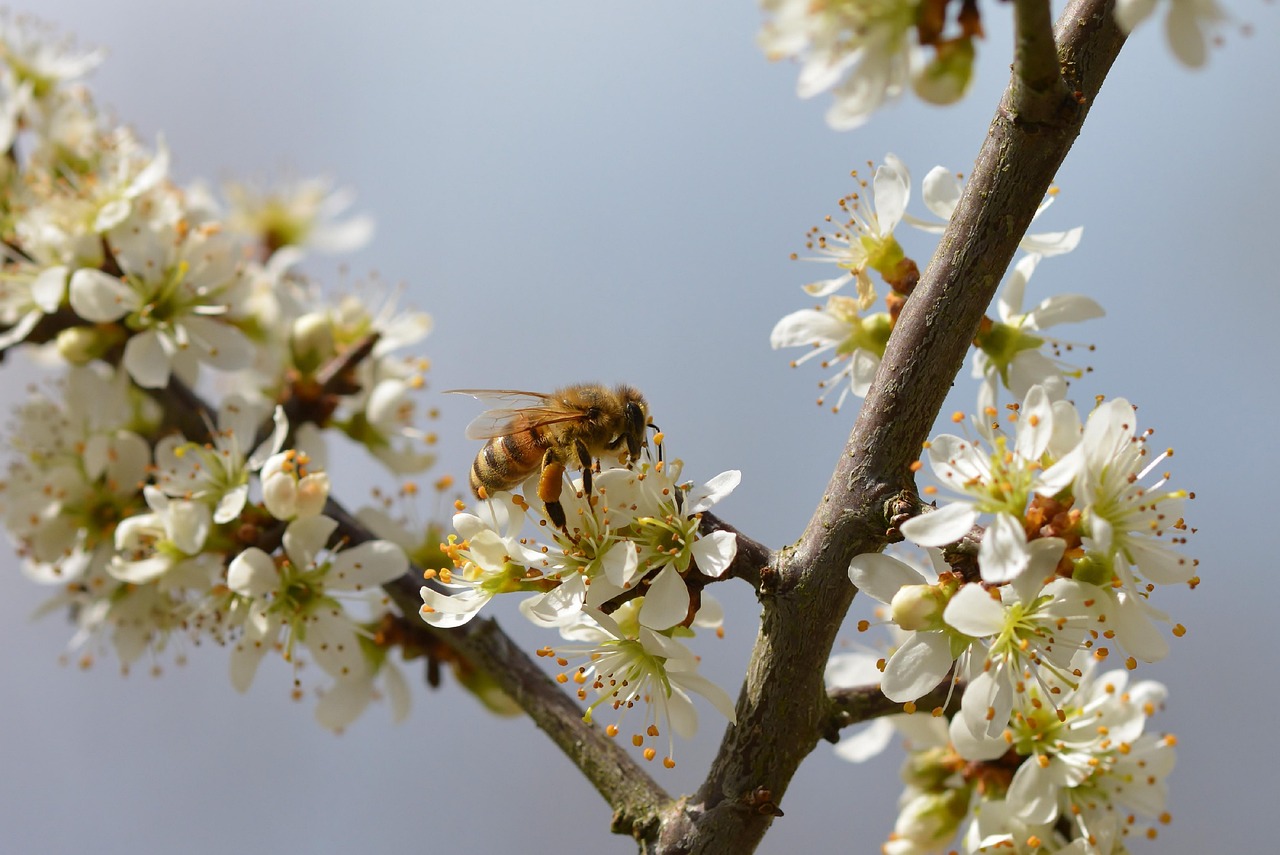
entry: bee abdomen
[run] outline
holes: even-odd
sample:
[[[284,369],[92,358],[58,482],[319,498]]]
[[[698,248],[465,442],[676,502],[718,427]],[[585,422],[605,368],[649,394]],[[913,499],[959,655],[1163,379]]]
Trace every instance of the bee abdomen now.
[[[473,492],[479,495],[482,487],[490,493],[500,490],[508,490],[520,483],[537,469],[544,452],[530,432],[525,432],[493,438],[477,454],[470,472],[470,482]]]

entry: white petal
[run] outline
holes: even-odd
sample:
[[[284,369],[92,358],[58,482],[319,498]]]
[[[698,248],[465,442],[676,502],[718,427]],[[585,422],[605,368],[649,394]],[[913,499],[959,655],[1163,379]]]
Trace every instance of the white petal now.
[[[248,597],[262,597],[274,590],[278,582],[278,575],[274,562],[270,556],[257,547],[251,547],[237,555],[228,567],[227,584],[232,591]]]
[[[1027,568],[1030,558],[1025,532],[1020,524],[1009,513],[998,513],[985,531],[979,550],[979,566],[983,580],[993,584],[997,584],[1013,580]]]
[[[337,679],[352,679],[368,674],[369,666],[363,654],[354,625],[335,601],[326,600],[314,610],[307,621],[305,642],[317,665]]]
[[[1139,537],[1133,537],[1126,540],[1126,548],[1139,571],[1146,579],[1157,584],[1179,584],[1187,582],[1194,574],[1196,569],[1194,562],[1171,548],[1156,541]]]
[[[340,551],[334,558],[326,579],[326,585],[336,590],[361,590],[378,586],[404,575],[408,569],[408,558],[399,546],[387,540],[373,540]]]
[[[669,675],[674,683],[707,699],[731,724],[736,722],[736,711],[734,702],[728,694],[720,687],[699,674],[684,672],[673,672]]]
[[[355,679],[339,680],[324,691],[316,705],[315,716],[318,723],[330,731],[340,731],[356,720],[367,707],[374,696],[372,681],[365,676]]]
[[[949,739],[958,754],[966,760],[975,761],[995,760],[1008,752],[1009,747],[1000,736],[990,737],[984,733],[976,734],[969,729],[968,724],[962,715],[957,714],[952,719],[949,729]]]
[[[67,290],[67,283],[69,268],[60,265],[44,269],[31,284],[31,294],[33,302],[45,313],[52,313],[58,308]]]
[[[1116,20],[1122,30],[1129,34],[1142,21],[1151,15],[1156,5],[1156,0],[1117,0],[1115,11]]]
[[[99,270],[85,268],[75,271],[70,280],[69,295],[70,305],[77,315],[87,320],[100,323],[115,321],[138,308],[138,295],[124,282]]]
[[[992,668],[979,673],[969,684],[962,697],[960,718],[971,733],[978,737],[994,738],[1001,734],[1008,725],[1013,703],[1013,690],[1002,669]]]
[[[1116,603],[1113,608],[1114,628],[1121,646],[1135,657],[1145,662],[1157,662],[1168,656],[1169,644],[1152,619],[1151,612],[1156,611],[1146,606],[1144,602],[1125,592],[1119,592],[1116,596]]]
[[[1034,253],[1049,257],[1064,254],[1073,250],[1078,246],[1082,237],[1083,227],[1076,227],[1064,232],[1049,232],[1026,235],[1019,244],[1021,248],[1030,253]]]
[[[1034,329],[1041,330],[1065,323],[1074,323],[1104,317],[1106,312],[1098,302],[1084,295],[1062,294],[1044,300],[1028,316],[1028,321]]]
[[[384,663],[380,673],[383,677],[384,688],[391,708],[393,722],[399,723],[405,720],[409,714],[411,703],[411,696],[409,686],[400,670],[388,661]]]
[[[709,480],[706,484],[691,490],[687,498],[689,503],[684,512],[688,516],[707,510],[733,491],[741,481],[741,472],[737,470],[727,470]]]
[[[911,634],[897,651],[890,657],[881,681],[882,693],[891,700],[898,702],[914,701],[934,688],[944,679],[953,662],[949,640],[943,632],[916,632]]]
[[[727,571],[736,556],[737,544],[735,533],[726,531],[716,531],[698,538],[690,551],[700,573],[713,578],[719,578]]]
[[[892,233],[902,219],[910,195],[910,181],[900,160],[891,154],[886,157],[886,162],[877,168],[873,180],[874,203],[881,236],[887,236]]]
[[[569,620],[576,619],[581,612],[586,598],[587,587],[581,574],[573,574],[552,590],[521,601],[519,607],[522,614],[537,626],[554,627],[564,626]]]
[[[1019,415],[1015,441],[1015,453],[1026,461],[1038,461],[1045,452],[1053,435],[1053,420],[1054,412],[1050,398],[1043,386],[1033,386],[1028,392]]]
[[[1195,4],[1186,0],[1180,2],[1172,2],[1165,20],[1166,36],[1175,55],[1184,65],[1193,68],[1198,68],[1204,65],[1207,57],[1206,41],[1194,11]]]
[[[878,371],[881,361],[880,357],[869,351],[859,348],[851,356],[850,387],[853,394],[858,397],[866,397]]]
[[[641,624],[654,630],[664,630],[684,621],[688,615],[690,604],[690,596],[684,580],[676,569],[668,564],[658,575],[647,591],[640,612],[640,620]]]
[[[159,334],[153,330],[148,330],[130,337],[125,348],[123,363],[130,376],[143,388],[161,388],[167,385],[171,371],[171,358],[163,340]]]
[[[905,538],[920,546],[942,547],[957,541],[970,532],[978,517],[976,509],[970,504],[963,502],[956,502],[930,512],[922,514],[903,523],[900,529]]]
[[[816,344],[833,344],[843,339],[847,329],[847,324],[828,313],[812,309],[805,309],[789,314],[778,321],[770,335],[770,344],[773,349]]]
[[[922,182],[922,197],[926,206],[930,211],[944,220],[949,220],[953,214],[962,194],[963,186],[954,173],[939,165],[929,171]]]
[[[1006,609],[1000,601],[992,597],[989,592],[980,585],[974,584],[965,584],[947,604],[943,614],[944,621],[956,630],[974,638],[982,638],[1000,633],[1004,626]]]
[[[840,276],[805,284],[802,288],[806,294],[816,297],[823,297],[834,293],[854,278],[852,273],[846,273]]]
[[[1024,760],[1015,773],[1006,796],[1006,800],[1019,818],[1030,824],[1039,825],[1051,823],[1057,818],[1058,810],[1057,798],[1058,788],[1053,783],[1048,770],[1040,765],[1035,754]]]
[[[837,756],[849,762],[861,763],[883,752],[891,742],[896,731],[892,723],[885,718],[880,718],[843,736],[833,750]]]
[[[295,520],[289,524],[283,537],[283,544],[289,558],[296,568],[303,569],[315,564],[319,552],[323,549],[338,525],[335,520],[322,516],[316,516]]]
[[[280,624],[265,613],[265,605],[250,613],[244,632],[233,648],[230,657],[230,675],[233,686],[236,690],[243,693],[250,687],[262,658],[272,646],[279,631]]]
[[[824,671],[824,682],[830,688],[854,688],[879,684],[882,675],[877,666],[878,656],[871,653],[849,653],[832,655]]]
[[[249,341],[239,329],[227,322],[210,318],[189,316],[183,319],[182,325],[190,335],[193,342],[202,351],[202,360],[219,370],[234,371],[249,367],[252,361],[253,349]]]
[[[866,553],[854,557],[850,563],[848,571],[851,582],[862,592],[880,602],[888,604],[903,586],[929,584],[919,571],[907,564],[890,556],[878,553]]]
[[[211,528],[211,513],[209,507],[203,503],[183,500],[173,502],[166,517],[165,524],[167,538],[186,555],[196,555],[201,551]]]
[[[621,589],[628,586],[638,567],[638,555],[636,545],[630,540],[614,543],[607,551],[601,560],[601,565],[606,579],[615,587]]]
[[[997,301],[998,315],[1004,323],[1011,323],[1022,314],[1026,286],[1041,257],[1037,254],[1031,254],[1021,258],[1015,266],[1008,282],[1001,292]]]
[[[430,625],[449,629],[469,622],[489,600],[492,596],[479,588],[470,588],[451,595],[441,593],[424,585],[419,591],[424,603],[419,615]]]

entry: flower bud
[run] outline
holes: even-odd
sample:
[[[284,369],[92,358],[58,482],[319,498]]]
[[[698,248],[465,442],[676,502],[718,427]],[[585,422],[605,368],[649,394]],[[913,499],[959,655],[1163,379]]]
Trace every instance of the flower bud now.
[[[936,747],[928,749],[910,752],[901,770],[901,779],[909,786],[931,791],[945,789],[945,783],[956,771],[957,756],[950,748]]]
[[[123,339],[123,333],[117,326],[78,326],[65,329],[59,332],[56,339],[56,347],[60,356],[72,365],[82,365],[101,357],[111,348]]]
[[[947,842],[955,835],[960,823],[967,816],[970,794],[967,788],[919,793],[902,805],[894,830],[897,837],[909,840],[928,851]]]
[[[294,322],[291,334],[291,347],[293,359],[296,366],[305,373],[313,372],[336,354],[335,334],[332,320],[327,313],[319,312],[303,315]]]
[[[972,79],[975,53],[971,38],[961,37],[935,46],[935,55],[922,70],[917,73],[913,80],[913,88],[918,97],[927,102],[938,105],[946,105],[958,101],[964,94]]]
[[[891,620],[902,629],[908,631],[915,631],[936,629],[941,620],[945,604],[941,591],[930,585],[905,585],[894,596],[891,603]]]

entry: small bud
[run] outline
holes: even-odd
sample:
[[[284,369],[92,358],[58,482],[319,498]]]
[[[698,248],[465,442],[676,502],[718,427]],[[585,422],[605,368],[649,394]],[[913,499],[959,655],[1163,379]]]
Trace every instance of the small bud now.
[[[946,105],[958,101],[964,94],[972,80],[975,52],[971,38],[961,37],[951,41],[939,43],[935,48],[934,56],[921,71],[917,73],[913,81],[913,88],[918,97],[927,102],[937,105]]]
[[[942,600],[941,592],[936,587],[928,585],[908,585],[902,587],[893,598],[891,604],[891,620],[905,631],[914,631],[935,629],[940,621],[945,604]]]
[[[112,347],[120,342],[124,337],[123,331],[116,325],[108,326],[78,326],[65,329],[59,332],[56,339],[56,347],[59,355],[73,365],[82,365],[101,357]]]
[[[296,366],[305,373],[313,372],[337,354],[332,319],[325,313],[310,313],[302,316],[294,322],[291,334],[291,347],[293,359]]]

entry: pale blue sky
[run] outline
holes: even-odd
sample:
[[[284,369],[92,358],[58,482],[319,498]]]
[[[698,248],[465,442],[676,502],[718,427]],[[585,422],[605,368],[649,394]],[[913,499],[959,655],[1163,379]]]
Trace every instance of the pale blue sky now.
[[[581,380],[628,381],[646,391],[669,444],[696,479],[738,467],[744,478],[722,515],[775,547],[796,538],[817,501],[856,410],[834,416],[813,406],[817,369],[791,371],[766,340],[777,317],[812,303],[797,287],[822,271],[786,260],[850,185],[847,171],[895,151],[919,179],[936,163],[968,172],[1007,73],[1007,6],[988,3],[986,56],[973,92],[961,107],[943,111],[904,101],[855,133],[832,133],[821,121],[828,99],[796,100],[794,67],[766,63],[753,41],[761,16],[746,0],[622,2],[312,3],[27,0],[18,4],[112,53],[93,81],[99,99],[150,139],[163,130],[179,179],[329,173],[359,191],[359,207],[377,216],[378,237],[349,267],[407,283],[413,303],[434,314],[432,387],[545,388]],[[1277,29],[1274,3],[1238,9],[1256,30],[1248,39],[1232,30],[1201,73],[1176,66],[1156,24],[1138,32],[1124,53],[1058,179],[1063,191],[1043,227],[1086,226],[1080,250],[1040,265],[1031,294],[1082,292],[1104,303],[1109,317],[1067,334],[1099,345],[1077,397],[1128,396],[1162,444],[1175,446],[1174,483],[1198,492],[1188,512],[1204,583],[1197,592],[1171,591],[1163,603],[1189,630],[1166,662],[1139,672],[1170,685],[1169,708],[1152,726],[1178,734],[1180,762],[1170,782],[1173,823],[1146,853],[1259,852],[1279,755],[1264,727],[1280,700],[1270,563],[1262,501],[1276,474],[1277,278],[1275,264]],[[121,679],[108,659],[86,674],[56,662],[69,631],[63,619],[25,620],[46,593],[24,580],[10,560],[0,600],[0,851],[31,852],[633,851],[631,842],[608,834],[608,808],[526,720],[493,720],[452,686],[431,694],[416,686],[411,720],[395,728],[377,707],[340,738],[319,729],[306,705],[290,703],[288,669],[266,665],[247,698],[230,689],[224,650],[190,649],[187,666]],[[893,822],[899,754],[853,768],[820,748],[798,775],[762,851],[874,853]],[[729,635],[700,642],[708,673],[733,694],[755,629],[756,607],[745,585],[722,585]],[[700,741],[679,746],[677,770],[654,773],[674,793],[697,784],[723,727],[707,707]],[[461,436],[474,402],[432,398],[445,412],[440,428],[447,469],[461,476],[476,446]],[[340,495],[357,505],[374,484],[362,459],[337,465]],[[531,648],[543,642],[508,608],[498,614]],[[321,259],[311,269],[336,286],[335,265]],[[5,390],[19,389],[20,375],[7,366]],[[958,408],[973,400],[967,386],[953,397]]]

